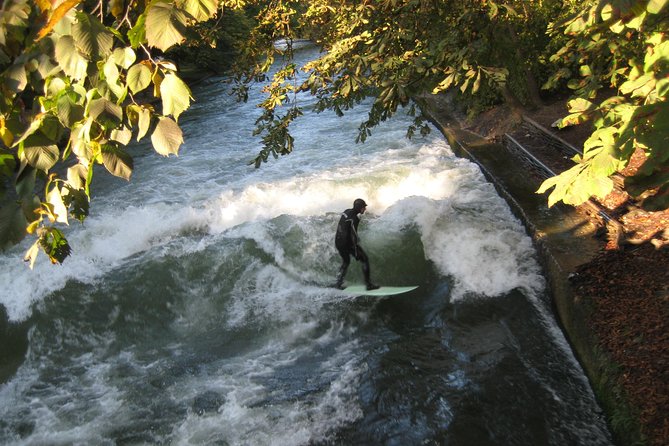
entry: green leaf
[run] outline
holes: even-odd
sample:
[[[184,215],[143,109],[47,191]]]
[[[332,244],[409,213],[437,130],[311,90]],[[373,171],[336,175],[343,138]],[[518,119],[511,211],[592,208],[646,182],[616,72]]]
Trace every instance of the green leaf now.
[[[145,136],[149,129],[151,121],[151,111],[143,106],[139,112],[137,142],[138,141]]]
[[[659,80],[656,85],[656,88],[658,96],[665,97],[669,96],[669,78],[666,78]]]
[[[38,63],[36,71],[38,75],[39,79],[46,79],[56,74],[59,69],[58,65],[54,65],[52,58],[45,54],[40,54],[36,59]]]
[[[628,94],[638,89],[643,87],[650,82],[654,81],[653,76],[649,74],[645,74],[633,80],[628,81],[624,83],[620,86],[620,92],[623,94]]]
[[[114,145],[106,144],[102,146],[102,155],[103,163],[106,169],[115,176],[129,180],[133,170],[133,160],[131,156],[121,148]]]
[[[55,77],[46,80],[44,84],[44,91],[47,96],[51,96],[55,97],[63,90],[67,88],[67,86],[63,79],[59,77]]]
[[[88,176],[88,166],[81,164],[77,164],[67,169],[67,176],[68,182],[73,188],[78,190],[84,188],[87,176]]]
[[[578,164],[556,176],[546,179],[537,191],[538,194],[542,194],[554,186],[554,189],[548,197],[548,206],[551,207],[558,202],[561,201],[568,203],[573,199],[572,194],[573,184],[578,181],[579,176],[584,176],[584,165]],[[589,197],[587,196],[582,200],[584,201]]]
[[[39,244],[48,256],[52,263],[62,263],[71,253],[71,249],[68,242],[61,231],[52,227],[42,229],[39,240]]]
[[[115,64],[126,70],[132,66],[136,59],[136,55],[133,49],[129,47],[123,48],[117,48],[113,51],[112,58]]]
[[[65,127],[70,128],[74,123],[83,119],[84,115],[84,107],[73,102],[69,95],[65,94],[60,97],[57,102],[57,115],[60,121]]]
[[[80,188],[77,189],[67,186],[63,190],[63,194],[62,194],[65,205],[70,209],[70,214],[76,219],[82,223],[88,215],[89,211],[89,200],[84,190]]]
[[[16,165],[16,161],[14,155],[9,153],[0,153],[0,175],[10,177],[13,175]]]
[[[588,115],[585,113],[578,112],[580,113],[573,113],[557,121],[556,125],[560,129],[571,126],[576,125],[580,125],[588,120]]]
[[[156,47],[163,51],[165,51],[174,45],[183,42],[186,29],[186,16],[174,3],[166,0],[158,0],[151,3],[147,9],[146,24],[146,36],[149,46]]]
[[[592,158],[590,171],[593,178],[607,178],[612,174],[618,171],[621,164],[620,160],[611,155],[611,153],[607,151],[603,151]]]
[[[132,48],[137,48],[146,41],[146,29],[145,24],[146,18],[146,14],[141,14],[138,18],[133,28],[128,31],[128,38],[130,42]]]
[[[23,64],[14,64],[5,70],[4,75],[4,81],[8,88],[15,93],[19,93],[23,91],[26,87],[28,80],[25,68]]]
[[[579,113],[587,111],[594,107],[593,103],[583,98],[577,98],[572,100],[568,101],[568,108],[570,113]]]
[[[164,79],[160,85],[160,89],[163,107],[163,115],[173,115],[176,121],[182,112],[189,108],[190,104],[191,94],[190,90],[184,82],[175,75],[170,73],[166,75]]]
[[[217,8],[218,4],[217,0],[185,0],[183,3],[183,7],[186,12],[190,15],[197,21],[204,21],[210,18],[215,15]]]
[[[177,155],[179,148],[183,142],[183,135],[181,129],[171,118],[165,117],[160,117],[155,129],[151,136],[152,145],[158,153],[164,156],[169,156],[171,153]]]
[[[127,93],[127,88],[123,85],[120,84],[120,74],[117,66],[113,59],[109,57],[103,66],[103,71],[105,79],[105,83],[117,99],[117,103],[121,103],[125,97]],[[98,89],[101,89],[100,85],[98,85]]]
[[[33,120],[29,126],[23,133],[19,139],[14,141],[13,146],[14,147],[18,146],[21,142],[25,141],[28,137],[34,134],[38,131],[42,124],[44,119],[44,115],[40,115]]]
[[[71,129],[70,140],[70,146],[73,153],[81,160],[89,161],[92,155],[88,142],[90,142],[89,132],[93,121],[90,117],[84,124],[77,124]]]
[[[26,161],[32,166],[38,169],[46,172],[55,165],[59,158],[59,148],[54,144],[52,145],[34,146],[24,147],[22,154]]]
[[[97,98],[89,102],[88,113],[91,118],[108,126],[114,127],[121,122],[123,115],[122,107],[104,98]]]
[[[111,131],[110,135],[110,139],[118,142],[124,145],[128,144],[132,138],[132,131],[128,128],[124,126],[120,129],[115,129]]]
[[[113,35],[96,17],[80,12],[76,13],[77,21],[72,26],[72,36],[77,47],[81,50],[83,54],[94,60],[100,58],[104,58],[110,55],[113,43]]]
[[[150,85],[152,76],[152,72],[146,65],[142,63],[137,64],[132,66],[128,71],[126,80],[128,86],[133,93],[133,94],[138,92],[146,88]]]
[[[55,142],[59,140],[62,134],[62,126],[59,122],[57,118],[51,115],[47,114],[42,121],[39,130],[42,135],[46,136],[49,142]]]
[[[79,52],[76,48],[73,37],[68,35],[60,38],[58,40],[55,47],[55,57],[59,65],[65,74],[75,80],[80,80],[86,77],[88,62]]]
[[[119,71],[117,66],[113,59],[114,58],[110,58],[103,64],[103,72],[106,80],[108,84],[113,84],[117,82],[119,78]]]
[[[573,201],[567,201],[567,203],[573,203],[576,205],[580,204],[588,200],[592,196],[603,198],[607,196],[613,189],[613,182],[608,176],[598,176],[595,172],[590,171],[588,176],[584,176],[574,185],[572,193],[569,197],[574,197]],[[580,186],[579,181],[584,184]]]

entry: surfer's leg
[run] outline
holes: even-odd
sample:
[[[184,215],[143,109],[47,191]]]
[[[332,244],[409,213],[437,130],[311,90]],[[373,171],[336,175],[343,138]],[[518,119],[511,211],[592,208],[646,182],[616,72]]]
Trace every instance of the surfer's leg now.
[[[364,277],[367,289],[368,290],[378,289],[379,287],[371,282],[371,272],[370,268],[369,259],[367,255],[363,249],[358,246],[357,249],[357,260],[362,263],[362,270]]]
[[[340,255],[342,258],[342,265],[341,265],[338,273],[336,282],[335,287],[342,289],[343,287],[343,283],[348,267],[350,264],[350,254],[347,252],[342,250],[338,250]]]

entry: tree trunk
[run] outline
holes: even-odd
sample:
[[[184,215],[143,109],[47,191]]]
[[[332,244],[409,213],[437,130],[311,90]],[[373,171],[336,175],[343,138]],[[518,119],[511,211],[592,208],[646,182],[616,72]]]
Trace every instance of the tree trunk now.
[[[535,78],[527,64],[522,63],[525,59],[521,51],[521,45],[518,40],[517,35],[514,28],[509,24],[507,28],[508,35],[513,45],[517,63],[523,64],[523,69],[525,89],[528,96],[528,100],[530,101],[530,107],[535,108],[539,107],[544,104],[539,93],[540,90]]]
[[[521,116],[525,108],[523,105],[508,87],[507,83],[499,84],[500,92],[505,102],[510,108],[513,114],[517,116]]]

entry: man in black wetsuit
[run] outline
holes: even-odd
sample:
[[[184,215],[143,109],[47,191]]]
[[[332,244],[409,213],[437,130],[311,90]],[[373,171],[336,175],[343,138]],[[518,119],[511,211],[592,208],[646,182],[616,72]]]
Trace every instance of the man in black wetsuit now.
[[[339,271],[335,287],[343,289],[343,283],[350,261],[351,255],[361,263],[367,290],[372,290],[380,287],[371,282],[369,260],[367,255],[359,244],[359,240],[357,231],[360,220],[359,215],[364,214],[367,206],[364,200],[360,199],[356,199],[353,204],[353,208],[345,210],[342,214],[337,229],[335,239],[335,245],[342,258],[342,264]]]

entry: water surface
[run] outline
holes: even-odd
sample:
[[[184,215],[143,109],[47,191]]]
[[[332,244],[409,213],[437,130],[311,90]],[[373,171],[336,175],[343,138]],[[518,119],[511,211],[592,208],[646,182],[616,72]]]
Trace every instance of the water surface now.
[[[400,116],[379,127],[365,145],[354,144],[357,127],[367,113],[363,105],[341,119],[327,113],[306,115],[295,128],[297,152],[255,170],[247,164],[261,147],[251,135],[259,92],[255,89],[248,104],[235,104],[227,85],[217,78],[193,90],[197,102],[180,120],[187,140],[178,158],[161,159],[144,142],[132,147],[137,167],[131,183],[96,175],[92,214],[84,226],[74,225],[67,231],[75,252],[62,266],[52,266],[42,259],[31,273],[20,260],[23,245],[0,257],[0,280],[7,285],[0,298],[11,320],[25,324],[26,355],[15,373],[0,386],[0,443],[22,445],[63,444],[157,444],[298,445],[302,444],[607,445],[612,442],[588,383],[553,318],[537,256],[523,227],[473,163],[456,157],[438,133],[409,141],[403,137],[411,118]],[[332,283],[340,262],[332,242],[339,214],[361,196],[369,205],[359,231],[371,259],[373,280],[386,286],[420,285],[414,292],[387,298],[347,298],[326,285]],[[360,267],[354,262],[347,278],[349,283],[361,282]],[[299,97],[300,105],[313,110],[313,99]],[[299,57],[314,57],[314,50],[304,50]]]

